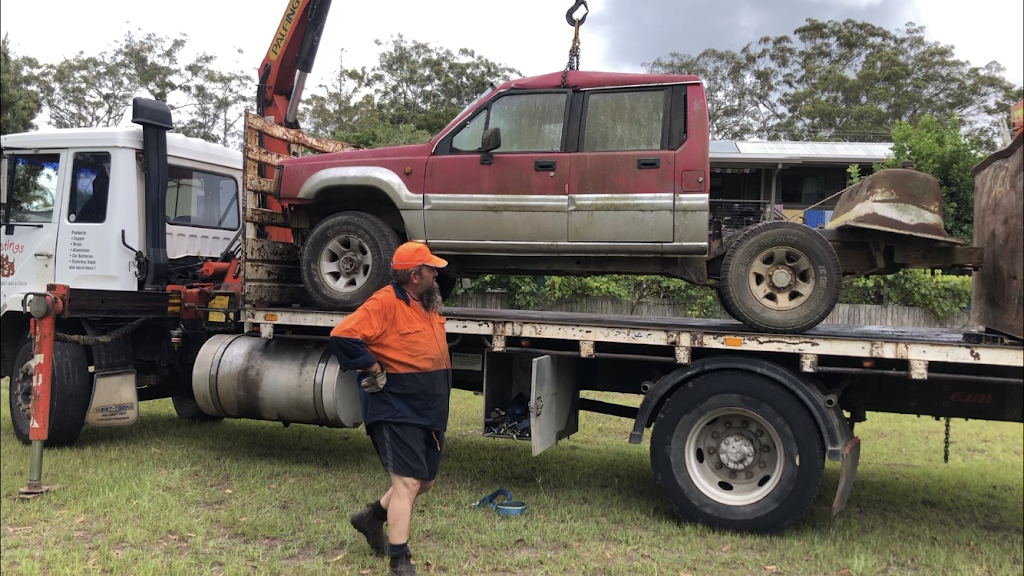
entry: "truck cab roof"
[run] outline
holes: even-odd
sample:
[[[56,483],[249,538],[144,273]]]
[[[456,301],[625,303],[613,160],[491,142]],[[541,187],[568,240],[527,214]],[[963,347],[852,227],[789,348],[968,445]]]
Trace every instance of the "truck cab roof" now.
[[[124,127],[98,128],[53,129],[7,135],[3,136],[0,142],[5,150],[21,149],[25,150],[65,148],[107,148],[114,147],[141,150],[143,146],[143,131],[141,126],[128,126]],[[167,133],[168,156],[205,162],[238,170],[242,168],[243,158],[240,152],[217,144],[175,133]]]

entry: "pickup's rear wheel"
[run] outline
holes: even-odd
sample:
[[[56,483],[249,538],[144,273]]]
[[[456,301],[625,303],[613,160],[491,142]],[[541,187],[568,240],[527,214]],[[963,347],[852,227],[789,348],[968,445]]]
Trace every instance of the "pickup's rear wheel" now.
[[[362,212],[343,212],[328,217],[319,223],[309,236],[302,253],[302,276],[305,287],[310,296],[321,308],[344,310],[356,308],[370,296],[389,281],[390,260],[398,244],[398,237],[394,230],[377,217]]]
[[[92,389],[87,359],[84,347],[75,343],[53,342],[48,438],[43,445],[47,447],[69,446],[75,443],[83,427],[90,402]],[[23,444],[30,444],[29,431],[32,384],[34,365],[31,338],[25,337],[17,353],[9,385],[9,408],[15,435]]]
[[[802,224],[775,221],[758,224],[743,232],[727,253],[722,264],[720,293],[724,308],[738,320],[759,331],[779,333],[799,333],[814,327],[826,318],[834,307],[840,294],[842,268],[835,250],[821,234]]]
[[[725,529],[758,532],[778,531],[790,525],[805,511],[817,491],[824,463],[824,456],[819,429],[804,406],[788,391],[765,377],[740,371],[721,371],[698,377],[682,386],[667,399],[655,422],[651,442],[651,461],[655,480],[677,514],[686,519]]]

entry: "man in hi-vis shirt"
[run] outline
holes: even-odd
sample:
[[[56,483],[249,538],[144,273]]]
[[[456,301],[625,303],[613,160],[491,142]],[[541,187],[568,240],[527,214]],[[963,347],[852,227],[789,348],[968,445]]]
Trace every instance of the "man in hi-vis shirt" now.
[[[353,313],[342,320],[331,332],[331,346],[343,369],[360,371],[360,397],[362,416],[368,434],[385,470],[391,475],[391,488],[377,501],[352,515],[351,524],[365,536],[375,553],[390,556],[390,575],[416,575],[408,545],[410,522],[415,499],[433,486],[442,452],[449,411],[451,368],[444,319],[440,314],[442,301],[436,280],[438,268],[446,267],[447,261],[432,255],[425,243],[407,242],[397,248],[392,259],[392,283],[376,292]],[[388,534],[384,535],[383,523],[388,522]]]

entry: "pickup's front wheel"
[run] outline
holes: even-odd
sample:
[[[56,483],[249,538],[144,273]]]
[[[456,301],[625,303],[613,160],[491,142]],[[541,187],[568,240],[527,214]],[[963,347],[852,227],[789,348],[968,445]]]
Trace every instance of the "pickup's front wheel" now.
[[[356,308],[377,290],[388,283],[391,258],[398,244],[398,237],[394,230],[377,217],[362,212],[342,212],[328,217],[319,223],[309,236],[302,252],[302,279],[307,292],[318,306],[328,309],[347,310]]]

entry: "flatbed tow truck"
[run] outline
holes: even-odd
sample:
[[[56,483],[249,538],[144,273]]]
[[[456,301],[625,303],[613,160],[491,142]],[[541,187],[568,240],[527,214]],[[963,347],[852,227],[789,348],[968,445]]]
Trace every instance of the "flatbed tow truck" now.
[[[171,397],[179,417],[197,420],[240,418],[344,428],[361,426],[356,375],[341,370],[327,343],[328,333],[346,313],[300,306],[265,306],[264,296],[294,290],[296,248],[287,237],[288,217],[268,194],[281,153],[267,148],[338,151],[340,144],[319,140],[259,116],[247,115],[244,159],[167,132],[174,122],[163,104],[136,98],[133,113],[137,128],[35,141],[31,135],[4,138],[4,211],[3,376],[10,376],[11,416],[17,437],[32,448],[26,498],[43,493],[42,462],[44,446],[73,445],[83,426],[127,426],[137,421],[139,401]],[[977,330],[952,331],[823,324],[799,334],[766,334],[731,321],[446,308],[454,387],[482,393],[481,434],[530,442],[535,456],[577,431],[580,410],[609,414],[634,421],[628,442],[640,444],[649,430],[653,480],[681,518],[727,529],[761,532],[782,530],[802,515],[816,494],[826,459],[841,462],[841,475],[832,510],[841,511],[852,488],[861,445],[853,430],[871,411],[1024,423],[1023,271],[1021,135],[976,167],[975,246],[985,249],[983,266],[974,275],[972,313]],[[79,204],[81,175],[93,175],[91,193],[101,192],[101,176],[108,178],[110,200],[102,213]],[[638,408],[580,397],[590,390],[643,395]],[[220,223],[236,209],[236,225],[185,230],[198,221]],[[29,192],[51,186],[49,213]],[[185,209],[186,221],[158,207]],[[168,202],[169,180],[174,182],[176,198]],[[224,239],[214,233],[228,229],[237,235]]]

